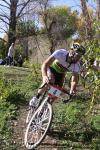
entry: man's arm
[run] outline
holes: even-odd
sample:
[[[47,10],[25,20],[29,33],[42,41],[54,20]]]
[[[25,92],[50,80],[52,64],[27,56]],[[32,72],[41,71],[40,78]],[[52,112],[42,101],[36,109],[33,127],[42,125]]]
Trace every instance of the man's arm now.
[[[52,64],[55,59],[55,58],[50,56],[50,57],[47,58],[44,62],[41,68],[43,80],[43,83],[46,83],[47,82],[48,84],[49,80],[47,74],[47,70],[51,64]]]

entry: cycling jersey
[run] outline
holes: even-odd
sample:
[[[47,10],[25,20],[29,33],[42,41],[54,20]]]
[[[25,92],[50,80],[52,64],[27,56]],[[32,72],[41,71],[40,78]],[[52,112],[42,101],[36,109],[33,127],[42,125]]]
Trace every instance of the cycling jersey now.
[[[50,56],[55,58],[55,60],[52,64],[51,67],[57,71],[55,72],[61,73],[65,73],[67,71],[75,72],[79,74],[81,69],[80,64],[80,62],[79,61],[75,63],[71,63],[71,64],[67,62],[67,59],[68,51],[64,49],[61,49],[57,50]]]

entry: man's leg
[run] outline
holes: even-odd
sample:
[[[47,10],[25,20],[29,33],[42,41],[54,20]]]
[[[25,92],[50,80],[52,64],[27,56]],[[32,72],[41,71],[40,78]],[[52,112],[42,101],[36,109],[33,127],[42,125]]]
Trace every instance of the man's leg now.
[[[10,56],[6,57],[6,65],[9,65],[9,57]]]
[[[76,73],[74,73],[72,74],[71,83],[70,94],[75,94],[76,92],[76,88],[78,83],[79,77],[80,76]]]
[[[38,98],[46,91],[48,87],[47,86],[49,85],[43,85],[46,83],[42,83],[38,90],[38,95],[37,93],[36,98]],[[50,82],[50,83],[54,84],[55,82],[55,77],[53,73],[52,73],[50,69],[48,69],[47,74],[49,78]]]
[[[30,106],[34,106],[37,101],[40,97],[47,89],[48,88],[47,85],[43,85],[46,83],[42,83],[38,90],[37,95],[30,100],[29,104]],[[48,72],[47,73],[51,83],[54,83],[55,79],[54,81],[54,76],[52,72],[48,69]]]
[[[8,65],[11,65],[11,57],[9,55],[8,59],[9,57],[8,61]]]

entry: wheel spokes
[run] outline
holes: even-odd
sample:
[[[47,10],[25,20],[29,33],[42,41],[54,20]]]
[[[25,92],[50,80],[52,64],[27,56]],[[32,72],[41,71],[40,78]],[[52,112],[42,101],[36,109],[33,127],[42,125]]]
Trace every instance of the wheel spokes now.
[[[37,140],[33,142],[35,142],[39,140],[44,133],[48,125],[49,117],[48,112],[47,114],[48,111],[47,110],[42,113],[40,111],[36,116],[35,120],[33,122],[32,120],[31,127],[29,130],[30,133],[31,131],[31,134],[34,134],[29,136],[34,137],[35,137],[35,140]],[[40,118],[40,114],[42,114],[41,116]]]
[[[39,144],[43,139],[45,136],[48,129],[49,128],[52,117],[52,111],[50,105],[46,104],[48,105],[41,105],[43,106],[38,109],[37,110],[32,117],[29,123],[26,131],[25,140],[25,144],[27,148],[32,149],[36,147],[38,146],[36,145],[40,145]]]

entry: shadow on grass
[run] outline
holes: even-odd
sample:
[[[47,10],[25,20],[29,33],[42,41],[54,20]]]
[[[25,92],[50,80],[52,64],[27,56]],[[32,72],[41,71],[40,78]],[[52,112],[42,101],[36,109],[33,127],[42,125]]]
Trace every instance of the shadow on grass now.
[[[91,143],[93,137],[97,137],[98,135],[98,133],[93,131],[88,131],[80,132],[76,133],[78,132],[68,132],[65,130],[61,131],[57,131],[49,130],[48,135],[58,140],[69,140],[73,142],[78,142],[87,143]]]

